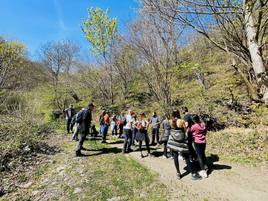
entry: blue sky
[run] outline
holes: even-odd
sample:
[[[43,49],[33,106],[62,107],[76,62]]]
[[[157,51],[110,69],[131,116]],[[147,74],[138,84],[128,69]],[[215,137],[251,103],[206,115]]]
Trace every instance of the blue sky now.
[[[135,18],[136,10],[138,6],[137,0],[0,0],[0,35],[11,40],[18,40],[24,43],[27,47],[31,58],[36,58],[36,53],[40,46],[48,41],[54,41],[64,39],[69,39],[79,43],[82,48],[82,51],[88,51],[89,45],[87,41],[85,40],[80,28],[82,21],[87,15],[87,8],[93,7],[110,8],[110,17],[117,17],[119,22],[119,32],[125,32],[127,23]]]

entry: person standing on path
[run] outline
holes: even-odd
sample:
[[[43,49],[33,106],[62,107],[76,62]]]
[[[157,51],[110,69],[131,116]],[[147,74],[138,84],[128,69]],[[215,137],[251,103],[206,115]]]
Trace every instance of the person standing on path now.
[[[110,125],[111,129],[112,136],[117,136],[117,126],[118,122],[117,117],[114,113],[111,119],[111,127]]]
[[[68,134],[70,133],[71,121],[73,117],[76,113],[76,112],[73,107],[73,105],[70,105],[70,107],[64,110],[66,121],[67,132]]]
[[[194,123],[192,117],[192,116],[189,112],[187,107],[183,107],[182,109],[184,116],[184,122],[185,120],[188,124],[187,130],[188,142],[190,157],[190,161],[193,162],[197,159],[197,156],[195,151],[193,147],[193,139],[192,135],[191,128]]]
[[[82,114],[85,109],[86,108],[82,108],[75,116],[75,129],[74,133],[72,137],[72,140],[78,141],[78,133],[80,132],[81,128],[81,124],[78,120]]]
[[[110,125],[110,113],[109,111],[105,114],[104,119],[104,123],[102,127],[102,143],[106,143],[106,139],[108,131],[108,129]]]
[[[167,144],[170,133],[171,127],[170,128],[169,118],[169,114],[167,113],[165,113],[163,123],[162,121],[163,132],[160,142],[164,144],[163,156],[166,158],[168,158],[167,149]]]
[[[135,124],[137,117],[137,116],[134,112],[132,115],[132,136],[131,145],[135,145],[136,136],[137,130],[136,126],[135,128]]]
[[[97,121],[98,119],[99,125],[99,133],[102,137],[102,128],[104,124],[104,116],[106,113],[106,112],[104,109],[99,115]]]
[[[208,178],[206,170],[208,169],[206,162],[205,150],[206,148],[206,135],[207,131],[206,126],[205,124],[201,122],[200,117],[197,115],[196,114],[193,118],[194,124],[191,129],[194,141],[194,145],[196,152],[198,160],[201,170],[199,174],[204,178]]]
[[[150,120],[149,124],[153,125],[152,126],[152,140],[151,145],[154,145],[152,146],[156,145],[156,143],[157,142],[159,144],[160,144],[159,139],[159,135],[160,121],[156,113],[157,112],[154,112],[152,118]],[[155,139],[157,141],[155,142]]]
[[[132,122],[133,124],[132,120],[133,122],[132,114],[133,114],[132,110],[129,110],[127,115],[126,116],[124,123],[123,121],[124,128],[123,126],[124,134],[124,141],[122,153],[127,153],[131,151],[133,150],[131,150],[132,136]]]
[[[125,115],[122,111],[118,118],[118,122],[119,132],[119,138],[121,138],[123,133],[123,127],[124,127],[123,123],[125,120]]]
[[[145,114],[141,112],[139,120],[135,122],[135,127],[137,131],[136,135],[136,139],[139,143],[139,149],[141,153],[141,158],[143,158],[144,157],[142,153],[142,142],[145,141],[146,146],[148,154],[148,156],[151,156],[150,152],[149,139],[147,131],[148,125],[149,127],[149,123],[145,118]]]
[[[89,103],[87,108],[86,109],[82,111],[81,122],[80,135],[80,139],[79,139],[76,151],[76,157],[83,156],[83,153],[82,155],[81,150],[85,150],[85,147],[84,149],[83,144],[86,138],[86,135],[89,134],[89,130],[91,125],[92,117],[92,113],[95,107],[96,106],[92,103]]]
[[[188,148],[186,132],[187,126],[187,122],[186,122],[180,118],[180,114],[178,110],[176,110],[172,112],[172,117],[169,122],[170,122],[171,129],[170,134],[168,141],[168,146],[172,151],[174,162],[175,167],[177,172],[177,178],[179,179],[183,178],[179,168],[179,155],[180,155],[184,158],[187,165],[188,172],[189,171],[192,175],[192,179],[194,180],[201,179],[200,175],[196,173],[193,172],[192,166],[189,157],[189,148]]]

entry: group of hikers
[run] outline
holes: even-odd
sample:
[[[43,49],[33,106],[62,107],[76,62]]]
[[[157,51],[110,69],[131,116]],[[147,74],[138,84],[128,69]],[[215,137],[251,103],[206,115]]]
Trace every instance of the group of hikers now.
[[[153,156],[151,153],[150,146],[160,145],[163,144],[164,148],[163,153],[163,157],[168,158],[173,158],[176,170],[177,179],[183,178],[179,167],[179,156],[185,160],[187,166],[187,170],[191,175],[193,180],[198,180],[203,178],[207,178],[207,173],[208,167],[206,161],[205,151],[206,147],[206,137],[207,129],[205,123],[203,123],[198,115],[191,115],[188,111],[187,107],[182,107],[183,117],[180,114],[179,110],[174,110],[171,114],[165,113],[161,118],[154,112],[151,118],[147,118],[144,112],[137,114],[130,109],[129,109],[127,114],[122,113],[118,116],[107,111],[102,111],[98,117],[98,121],[100,128],[98,132],[93,124],[91,126],[92,118],[92,113],[95,107],[94,103],[89,103],[87,107],[82,109],[77,113],[74,111],[72,104],[65,112],[67,124],[67,132],[73,131],[72,139],[78,141],[76,152],[76,157],[83,156],[81,152],[82,150],[86,150],[83,146],[86,136],[90,133],[95,137],[100,133],[102,138],[102,143],[106,143],[106,139],[109,128],[111,129],[111,136],[117,136],[120,138],[124,138],[122,153],[128,153],[133,151],[131,147],[137,144],[142,158],[146,156],[142,152],[142,143],[145,143],[147,151],[147,156]],[[148,133],[149,127],[151,127],[152,136],[151,143]],[[198,162],[198,170],[192,165]],[[80,132],[80,138],[77,137]],[[161,126],[162,128],[160,133]]]

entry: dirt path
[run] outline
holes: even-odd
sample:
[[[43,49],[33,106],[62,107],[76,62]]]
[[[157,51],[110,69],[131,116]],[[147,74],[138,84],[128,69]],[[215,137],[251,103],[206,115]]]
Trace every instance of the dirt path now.
[[[118,162],[124,158],[121,153],[122,143],[115,140],[104,147],[107,152],[100,152],[102,145],[98,143],[93,146],[87,143],[86,147],[95,148],[87,153],[91,156],[84,158],[75,158],[73,151],[77,143],[70,142],[69,138],[63,137],[60,141],[62,152],[51,156],[47,167],[40,167],[42,168],[33,174],[38,176],[34,179],[26,182],[27,185],[23,185],[21,189],[13,194],[4,196],[2,200],[78,200],[92,200],[92,193],[99,192],[95,190],[101,187],[103,180],[96,179],[96,175],[101,175],[113,171],[108,169],[112,164],[116,165],[116,158]],[[154,157],[150,157],[140,158],[140,153],[137,151],[124,155],[137,161],[149,169],[159,174],[160,182],[164,184],[168,187],[168,200],[175,201],[209,201],[213,200],[218,201],[264,201],[268,200],[268,172],[267,168],[246,167],[231,163],[213,160],[213,169],[208,178],[198,181],[192,181],[189,174],[184,176],[181,180],[177,180],[174,167],[173,160],[162,158],[162,148],[152,150]],[[181,159],[180,164],[181,172],[184,173],[183,167],[185,167],[185,163]],[[147,191],[151,192],[155,187],[146,186]],[[123,179],[119,179],[120,186],[126,183]],[[115,185],[106,178],[107,185]],[[120,177],[122,173],[116,171],[117,177]],[[123,200],[132,200],[130,199],[115,199],[116,201]],[[111,200],[109,199],[93,199],[96,200]],[[92,167],[99,171],[94,172]],[[92,181],[93,175],[95,179]],[[142,194],[139,189],[139,194]]]
[[[221,161],[213,163],[213,169],[208,178],[200,181],[195,181],[191,180],[191,176],[187,175],[180,180],[176,179],[174,163],[172,159],[166,159],[161,156],[161,149],[156,149],[153,154],[159,157],[149,157],[141,158],[139,152],[133,152],[128,155],[142,164],[159,174],[162,182],[167,185],[170,190],[169,194],[171,200],[215,200],[253,201],[263,201],[268,200],[268,172],[267,168],[260,168],[252,167],[254,168],[240,166],[236,164],[226,163]],[[186,166],[182,159],[180,162],[181,173],[185,172],[182,168]],[[115,144],[110,145],[118,148],[122,148],[122,144]]]

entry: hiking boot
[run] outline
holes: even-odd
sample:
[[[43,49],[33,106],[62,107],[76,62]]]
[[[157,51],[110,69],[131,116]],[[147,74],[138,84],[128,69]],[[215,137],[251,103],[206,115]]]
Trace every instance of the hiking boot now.
[[[203,178],[197,173],[193,173],[192,176],[192,180],[201,180]]]
[[[144,158],[144,155],[143,154],[139,155],[142,157],[140,158]]]
[[[199,175],[203,178],[208,178],[207,172],[205,170],[201,170],[199,173]]]

